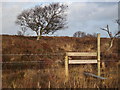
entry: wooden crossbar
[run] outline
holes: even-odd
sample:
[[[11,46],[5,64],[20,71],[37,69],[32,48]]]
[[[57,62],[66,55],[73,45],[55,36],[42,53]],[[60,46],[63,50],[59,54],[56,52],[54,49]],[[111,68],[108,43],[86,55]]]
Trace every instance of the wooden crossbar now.
[[[69,64],[86,64],[91,63],[92,64],[93,63],[97,63],[97,60],[69,60]]]
[[[69,56],[97,56],[97,52],[66,52],[66,55]]]
[[[100,76],[100,34],[97,34],[97,48],[96,52],[66,52],[65,63],[65,73],[67,78],[69,74],[68,73],[68,65],[71,64],[87,64],[91,63],[89,64],[97,63],[98,69],[98,76]],[[97,56],[97,60],[69,60],[69,56]]]

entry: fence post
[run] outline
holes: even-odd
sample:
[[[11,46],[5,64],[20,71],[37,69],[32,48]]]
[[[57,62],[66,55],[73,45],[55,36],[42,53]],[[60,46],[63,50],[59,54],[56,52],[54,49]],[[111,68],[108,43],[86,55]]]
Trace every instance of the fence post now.
[[[98,76],[100,76],[100,34],[98,32],[97,37],[97,58],[98,66],[97,64],[98,68]]]
[[[65,70],[66,82],[68,79],[68,56],[65,56]]]

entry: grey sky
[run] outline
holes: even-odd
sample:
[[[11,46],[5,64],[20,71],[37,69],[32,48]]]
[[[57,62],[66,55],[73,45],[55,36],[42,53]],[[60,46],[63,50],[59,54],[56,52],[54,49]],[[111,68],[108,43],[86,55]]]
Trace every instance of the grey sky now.
[[[69,2],[67,3],[69,7],[68,12],[68,29],[59,31],[54,34],[56,36],[71,36],[77,31],[82,31],[90,33],[98,32],[102,34],[102,36],[107,36],[107,35],[104,31],[100,30],[100,27],[105,27],[107,24],[110,25],[111,31],[115,32],[116,30],[117,32],[117,25],[114,20],[118,18],[118,10],[117,1],[116,3],[114,2]],[[2,20],[1,19],[0,21],[2,21],[2,30],[2,34],[17,34],[17,31],[21,29],[19,27],[15,25],[16,16],[24,10],[30,8],[34,7],[36,5],[40,5],[46,3],[44,2],[31,2],[27,3],[23,2],[6,2],[2,3]],[[31,35],[35,35],[35,33],[31,31],[27,32]]]

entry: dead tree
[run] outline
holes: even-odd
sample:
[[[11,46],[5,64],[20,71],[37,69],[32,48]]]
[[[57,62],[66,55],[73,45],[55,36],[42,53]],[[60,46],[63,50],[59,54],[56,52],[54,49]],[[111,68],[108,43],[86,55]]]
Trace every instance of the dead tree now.
[[[110,41],[109,46],[107,50],[108,51],[112,48],[114,40],[117,36],[118,38],[120,34],[120,31],[119,31],[114,35],[113,36],[112,31],[111,33],[109,27],[108,24],[106,28],[102,28],[100,29],[106,31],[110,38]],[[120,26],[120,24],[117,19],[118,26],[119,24]]]

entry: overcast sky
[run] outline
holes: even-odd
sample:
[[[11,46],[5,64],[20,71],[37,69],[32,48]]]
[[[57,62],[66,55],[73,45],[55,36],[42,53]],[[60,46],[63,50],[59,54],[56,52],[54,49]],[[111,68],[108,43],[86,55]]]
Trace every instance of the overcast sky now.
[[[77,31],[81,31],[89,33],[101,33],[102,36],[107,36],[107,35],[104,31],[100,30],[100,27],[104,27],[108,24],[110,27],[112,32],[116,32],[118,28],[117,23],[116,25],[115,21],[118,17],[118,3],[116,2],[65,2],[67,3],[69,8],[68,9],[68,17],[67,15],[68,23],[68,28],[64,30],[57,31],[57,32],[52,35],[57,36],[71,36]],[[0,9],[3,8],[0,11],[1,14],[2,12],[2,18],[0,17],[0,25],[2,25],[2,34],[17,34],[17,31],[20,30],[20,27],[15,24],[15,22],[17,15],[19,15],[22,11],[26,9],[31,8],[37,5],[45,4],[47,3],[42,1],[40,2],[1,2],[0,4],[2,4]],[[35,33],[30,30],[29,29],[27,33],[29,33],[31,35],[35,35]]]

